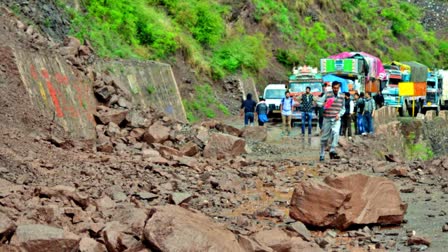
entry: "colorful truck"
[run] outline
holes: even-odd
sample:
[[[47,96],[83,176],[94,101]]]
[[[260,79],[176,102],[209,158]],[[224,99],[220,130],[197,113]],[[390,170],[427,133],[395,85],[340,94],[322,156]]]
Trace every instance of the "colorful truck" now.
[[[377,93],[380,89],[380,81],[386,79],[386,73],[380,59],[365,52],[344,52],[339,54],[330,56],[327,58],[321,60],[321,73],[324,75],[329,73],[348,80],[353,84],[349,85],[349,92],[354,93],[355,91],[360,92],[368,92]]]
[[[421,111],[422,106],[425,99],[428,68],[424,65],[414,61],[408,62],[400,62],[394,61],[389,65],[398,67],[401,74],[401,79],[397,78],[399,74],[395,71],[389,70],[388,84],[382,91],[385,103],[384,105],[398,108],[400,115],[404,116],[406,110],[410,116],[414,116]],[[399,83],[412,83],[419,94],[419,96],[399,96]],[[412,109],[413,100],[415,100],[415,108]],[[390,78],[394,76],[395,74],[395,78]]]
[[[386,106],[393,107],[397,108],[400,116],[404,116],[407,112],[407,108],[404,96],[399,96],[398,87],[398,83],[405,81],[402,79],[407,79],[408,82],[410,67],[406,65],[402,64],[398,62],[391,62],[393,63],[384,65],[387,74],[386,85],[382,90],[382,94],[384,98],[384,105]]]
[[[447,109],[448,107],[448,70],[439,70],[439,72],[442,77],[442,99],[442,105],[443,109]]]
[[[441,73],[437,70],[432,71],[428,72],[427,82],[426,95],[421,112],[424,113],[428,110],[436,110],[436,115],[440,115],[439,114],[442,104],[442,99],[443,77]]]
[[[315,97],[319,96],[323,92],[322,85],[323,84],[322,75],[318,72],[317,68],[306,66],[302,66],[298,67],[293,67],[293,74],[289,78],[288,87],[292,97],[295,97],[296,102],[301,102],[296,99],[300,99],[301,95],[306,92],[306,87],[310,87],[311,93]],[[293,110],[292,120],[301,120],[301,108],[300,106]],[[313,114],[313,119],[317,119],[317,115]]]

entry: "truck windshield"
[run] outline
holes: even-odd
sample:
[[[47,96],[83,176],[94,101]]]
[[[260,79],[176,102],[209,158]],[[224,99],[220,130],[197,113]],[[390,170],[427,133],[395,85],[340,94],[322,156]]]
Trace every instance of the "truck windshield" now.
[[[434,82],[436,81],[427,81],[427,86],[431,88],[435,88],[436,83]]]
[[[399,82],[402,82],[402,79],[394,78],[389,78],[389,85],[398,85]]]
[[[312,93],[317,92],[322,92],[322,83],[320,82],[314,82],[310,83],[304,82],[300,82],[302,83],[290,83],[289,87],[291,92],[304,92],[306,91],[306,87],[310,87]]]
[[[286,89],[267,89],[269,90],[265,90],[265,99],[281,99],[281,98],[285,97],[285,95]]]

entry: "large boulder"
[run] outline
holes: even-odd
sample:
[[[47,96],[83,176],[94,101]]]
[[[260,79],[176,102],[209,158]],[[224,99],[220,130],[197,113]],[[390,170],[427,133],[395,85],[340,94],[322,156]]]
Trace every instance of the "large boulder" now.
[[[200,213],[187,210],[181,207],[170,205],[156,207],[152,209],[152,215],[147,221],[144,232],[144,239],[155,248],[154,250],[166,252],[171,251],[243,251],[238,242],[234,234],[227,230],[223,227],[213,222],[211,219]]]
[[[63,252],[65,251],[70,252],[78,250],[80,238],[75,235],[71,233],[67,232],[62,229],[54,227],[44,225],[36,224],[31,224],[29,225],[20,225],[18,226],[14,235],[11,240],[11,245],[17,245],[23,247],[26,251],[41,252]]]
[[[203,156],[207,158],[213,157],[216,158],[222,158],[226,156],[236,156],[245,153],[245,147],[246,143],[244,139],[237,137],[225,134],[217,133],[213,133],[210,137],[207,144],[204,149]]]
[[[150,144],[155,143],[161,143],[168,139],[170,135],[170,128],[169,128],[165,126],[160,122],[156,122],[148,128],[146,132],[143,137],[144,141]]]
[[[255,141],[259,142],[264,141],[267,139],[267,127],[257,126],[253,126],[255,127],[245,127],[243,131],[241,136],[247,140],[251,141]]]
[[[325,178],[324,183],[308,182],[302,182],[297,185],[295,189],[291,200],[290,215],[293,219],[299,220],[308,225],[320,227],[332,227],[341,229],[345,229],[352,225],[383,224],[389,225],[394,224],[400,224],[403,220],[407,207],[401,200],[398,190],[392,181],[386,178],[368,176],[360,174],[352,174]]]

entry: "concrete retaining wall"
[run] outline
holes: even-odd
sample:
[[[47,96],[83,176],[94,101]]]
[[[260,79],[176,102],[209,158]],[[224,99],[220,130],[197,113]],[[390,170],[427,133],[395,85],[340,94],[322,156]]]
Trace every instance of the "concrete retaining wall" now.
[[[178,88],[170,65],[151,61],[123,61],[115,60],[113,61],[101,61],[96,64],[96,70],[103,72],[107,72],[111,75],[119,80],[129,92],[132,98],[132,102],[143,107],[151,106],[159,109],[176,120],[186,122],[186,114]]]
[[[91,85],[88,81],[76,76],[71,67],[60,57],[53,55],[49,56],[17,49],[12,49],[15,57],[15,62],[19,70],[21,79],[24,85],[27,90],[33,106],[37,107],[48,120],[52,120],[63,128],[72,138],[90,140],[96,138],[95,126],[95,122],[92,115],[96,107],[95,101]]]
[[[375,124],[377,125],[386,124],[393,121],[397,120],[398,113],[396,109],[396,108],[384,106],[385,107],[379,108],[381,109],[376,110],[375,120]]]

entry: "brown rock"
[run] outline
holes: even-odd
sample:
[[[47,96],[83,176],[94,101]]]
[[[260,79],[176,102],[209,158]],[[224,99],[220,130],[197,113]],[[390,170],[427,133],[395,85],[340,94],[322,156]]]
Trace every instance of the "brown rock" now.
[[[203,155],[207,158],[213,157],[218,158],[222,158],[226,156],[236,156],[245,153],[245,147],[246,143],[244,139],[229,135],[219,133],[215,133],[211,135],[209,140],[206,146],[205,146]]]
[[[283,230],[276,228],[274,229],[261,231],[253,235],[254,240],[261,244],[263,244],[271,248],[275,251],[289,251],[291,248],[291,239]]]
[[[142,153],[143,158],[160,157],[161,156],[159,152],[157,150],[151,149],[144,149],[143,148]]]
[[[400,177],[404,177],[408,175],[408,169],[405,167],[396,167],[389,170],[388,174],[389,173],[391,175]]]
[[[98,242],[93,239],[87,237],[83,237],[80,241],[79,246],[79,252],[107,252],[107,251],[106,247],[102,244]]]
[[[200,150],[198,146],[193,142],[191,141],[182,146],[180,150],[183,154],[183,155],[190,156],[190,157],[196,155],[199,151]]]
[[[266,140],[267,138],[267,127],[257,126],[253,126],[255,127],[245,127],[242,132],[241,137],[245,138],[246,140],[253,141],[261,142]]]
[[[25,248],[13,245],[3,244],[0,243],[0,252],[28,252],[25,249]]]
[[[148,217],[148,213],[146,209],[137,208],[129,206],[130,207],[126,207],[118,209],[114,212],[114,219],[128,226],[133,233],[139,237],[143,237],[143,232],[145,224],[146,221]]]
[[[169,159],[173,156],[182,156],[182,152],[176,149],[165,145],[159,144],[154,144],[154,146],[159,152],[162,156]]]
[[[90,202],[88,196],[78,193],[75,188],[67,186],[59,185],[50,188],[46,187],[41,187],[37,189],[37,193],[42,197],[42,196],[49,197],[55,197],[66,198],[73,201],[84,209],[87,208]]]
[[[144,141],[150,144],[155,143],[161,143],[165,141],[169,138],[170,134],[170,128],[166,127],[160,122],[156,122],[148,128],[146,132],[143,137]]]
[[[30,225],[20,225],[18,226],[14,235],[11,240],[11,244],[20,246],[24,248],[28,251],[39,252],[62,252],[66,251],[68,252],[77,251],[79,244],[79,237],[71,233],[67,232],[62,229],[44,225],[36,224]]]
[[[412,236],[408,239],[407,244],[408,246],[417,245],[423,245],[430,246],[431,242],[429,239],[421,237],[416,236]]]
[[[91,52],[89,48],[90,47],[84,46],[86,45],[81,45],[79,48],[79,55],[82,56],[87,56],[91,54]]]
[[[388,179],[379,177],[372,177],[360,174],[355,174],[346,176],[328,177],[324,179],[325,184],[319,184],[311,182],[301,182],[295,189],[291,201],[290,216],[309,225],[323,227],[335,227],[341,229],[345,229],[354,224],[360,225],[375,224],[400,224],[403,220],[404,215],[407,207],[401,200],[397,189],[392,181]]]
[[[239,129],[230,125],[225,124],[221,123],[218,123],[215,127],[217,130],[222,132],[236,137],[240,137],[242,133],[243,132]]]
[[[154,250],[163,251],[235,251],[243,251],[235,238],[234,234],[217,224],[213,223],[211,219],[200,213],[191,211],[177,206],[168,205],[152,208],[152,215],[147,222],[144,232],[144,239],[154,246]]]
[[[98,111],[95,115],[95,116],[101,123],[105,125],[109,123],[109,122],[113,122],[117,125],[121,125],[120,124],[126,117],[127,112],[128,114],[128,110],[117,109],[113,109],[109,108],[107,109]]]
[[[63,47],[59,48],[59,50],[60,54],[64,57],[68,57],[71,56],[73,57],[77,55],[78,49],[79,48],[68,46]]]
[[[127,249],[131,249],[135,247],[139,247],[141,243],[132,236],[126,233],[127,226],[117,221],[107,223],[102,232],[102,236],[105,242],[105,245],[108,251],[112,252],[116,252],[123,251]]]
[[[398,157],[393,154],[386,154],[385,157],[386,160],[390,162],[393,162],[400,163],[401,161]]]
[[[204,144],[206,144],[208,141],[210,136],[209,135],[209,130],[207,128],[203,127],[199,127],[197,130],[197,132],[196,137]]]
[[[136,128],[132,129],[129,135],[129,136],[138,140],[145,134],[145,129],[141,128]]]
[[[246,236],[239,235],[238,237],[238,241],[240,245],[245,251],[252,252],[271,252],[275,251],[273,249],[250,238]]]
[[[81,44],[79,40],[79,39],[76,38],[71,36],[68,36],[64,39],[63,44],[65,46],[73,47],[75,48],[79,48]]]
[[[14,232],[16,228],[16,227],[12,220],[5,214],[1,212],[0,213],[0,244],[7,240]]]

